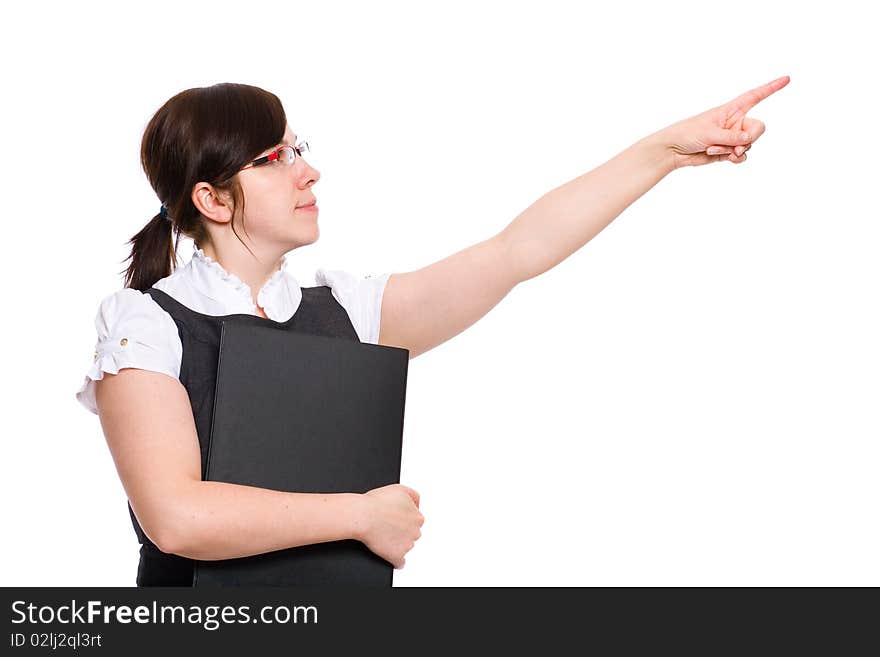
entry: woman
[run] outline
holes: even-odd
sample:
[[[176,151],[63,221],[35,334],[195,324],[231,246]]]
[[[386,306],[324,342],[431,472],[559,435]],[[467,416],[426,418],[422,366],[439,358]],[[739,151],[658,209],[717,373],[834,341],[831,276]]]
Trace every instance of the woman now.
[[[753,106],[788,83],[787,75],[726,103],[643,138],[601,166],[545,194],[495,236],[418,271],[361,278],[339,271],[317,271],[317,287],[302,289],[286,269],[287,253],[318,238],[316,199],[312,188],[321,175],[303,157],[307,147],[289,127],[282,104],[275,95],[253,86],[228,83],[186,90],[169,99],[150,120],[141,143],[142,166],[163,207],[134,238],[124,288],[102,300],[96,319],[98,341],[93,364],[76,399],[98,415],[128,498],[132,523],[142,545],[137,585],[191,585],[194,560],[228,559],[325,541],[355,539],[400,569],[423,524],[418,492],[399,483],[363,493],[319,494],[292,493],[203,480],[218,351],[220,318],[233,314],[257,315],[283,328],[405,348],[412,358],[455,336],[481,318],[517,284],[549,270],[591,239],[633,202],[674,169],[725,160],[739,164],[764,130],[764,123],[745,116]],[[187,266],[174,268],[180,234],[193,238],[195,251]]]

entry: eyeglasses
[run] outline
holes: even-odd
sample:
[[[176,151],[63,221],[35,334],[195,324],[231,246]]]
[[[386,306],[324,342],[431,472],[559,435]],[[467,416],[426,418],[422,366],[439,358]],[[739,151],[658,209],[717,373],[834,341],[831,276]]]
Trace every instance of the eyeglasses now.
[[[241,170],[262,165],[272,161],[278,161],[289,165],[293,165],[297,156],[303,156],[303,152],[310,151],[308,142],[304,141],[295,146],[283,146],[271,154],[256,159],[241,169]]]

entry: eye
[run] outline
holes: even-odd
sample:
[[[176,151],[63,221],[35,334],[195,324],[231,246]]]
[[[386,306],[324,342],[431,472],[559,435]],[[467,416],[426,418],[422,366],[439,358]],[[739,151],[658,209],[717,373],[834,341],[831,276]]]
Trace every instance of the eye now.
[[[288,146],[280,147],[276,152],[278,156],[276,162],[276,163],[280,163],[289,164],[294,160],[293,150]]]

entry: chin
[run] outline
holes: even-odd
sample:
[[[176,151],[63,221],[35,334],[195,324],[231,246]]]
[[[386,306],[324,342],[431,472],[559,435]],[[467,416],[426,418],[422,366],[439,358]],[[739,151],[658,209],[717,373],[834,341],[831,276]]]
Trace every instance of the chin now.
[[[300,245],[306,245],[311,244],[317,241],[320,236],[320,232],[317,227],[310,233],[304,232],[300,233],[298,241]]]

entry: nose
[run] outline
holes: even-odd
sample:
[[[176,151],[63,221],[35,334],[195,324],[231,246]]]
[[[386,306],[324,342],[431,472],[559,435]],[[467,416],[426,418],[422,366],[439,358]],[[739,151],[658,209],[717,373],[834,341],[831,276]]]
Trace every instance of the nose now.
[[[303,187],[307,187],[312,185],[320,179],[320,172],[309,164],[304,157],[300,157],[300,164],[301,164],[299,177],[300,185]]]

